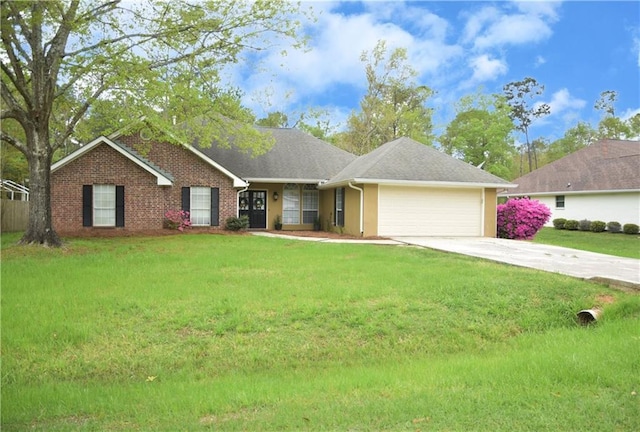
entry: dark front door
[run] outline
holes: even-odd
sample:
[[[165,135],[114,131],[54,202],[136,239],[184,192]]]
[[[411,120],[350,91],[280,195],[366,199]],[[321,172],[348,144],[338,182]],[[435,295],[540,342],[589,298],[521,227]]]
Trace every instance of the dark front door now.
[[[266,191],[248,191],[240,192],[239,200],[239,216],[248,216],[249,220],[249,228],[266,228]]]

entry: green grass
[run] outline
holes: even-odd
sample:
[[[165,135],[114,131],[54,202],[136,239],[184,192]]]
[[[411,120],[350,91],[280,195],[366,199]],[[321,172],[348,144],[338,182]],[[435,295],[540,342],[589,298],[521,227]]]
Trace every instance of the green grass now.
[[[620,233],[614,234],[606,232],[597,233],[585,231],[580,231],[560,230],[553,228],[544,228],[536,234],[533,242],[572,248],[582,250],[611,255],[631,258],[640,259],[640,235],[629,235]]]
[[[186,235],[160,238],[75,239],[61,250],[12,246],[19,236],[2,236],[2,430],[80,431],[269,430],[569,430],[639,430],[640,354],[640,297],[564,276],[497,264],[472,258],[409,247],[318,243],[247,236]],[[578,327],[574,313],[597,304],[604,306],[604,316],[594,327]]]

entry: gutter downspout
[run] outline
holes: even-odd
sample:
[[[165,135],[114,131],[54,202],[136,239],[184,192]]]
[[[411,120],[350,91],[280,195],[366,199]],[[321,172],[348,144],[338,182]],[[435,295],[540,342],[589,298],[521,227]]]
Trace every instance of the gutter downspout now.
[[[351,188],[359,191],[360,193],[360,222],[359,220],[360,228],[360,233],[361,237],[363,236],[364,214],[364,198],[363,193],[364,193],[363,189],[355,186],[350,182],[349,181],[348,186]]]
[[[236,217],[240,218],[239,211],[239,207],[238,205],[239,201],[239,197],[240,193],[244,192],[248,190],[250,186],[250,185],[247,181],[247,186],[243,189],[237,191],[236,208]]]

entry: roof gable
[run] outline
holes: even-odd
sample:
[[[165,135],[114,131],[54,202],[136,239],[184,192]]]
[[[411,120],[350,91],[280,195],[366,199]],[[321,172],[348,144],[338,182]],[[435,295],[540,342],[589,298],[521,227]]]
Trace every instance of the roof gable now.
[[[51,172],[54,172],[71,162],[79,158],[93,149],[102,144],[109,146],[128,159],[157,178],[157,185],[165,186],[173,184],[173,177],[168,173],[162,170],[133,150],[108,138],[101,136],[62,159],[55,163],[51,167]]]
[[[562,193],[600,191],[640,190],[640,141],[606,140],[601,140],[514,180],[518,187],[509,191],[509,195],[525,194]]]
[[[175,145],[180,145],[194,154],[205,162],[231,179],[234,187],[246,187],[247,183],[241,178],[228,169],[227,168],[203,153],[197,146],[190,145],[183,142],[179,142]],[[109,138],[114,140],[121,136],[125,135],[131,131],[131,126],[127,126],[109,135]],[[142,122],[153,128],[158,128],[156,126],[144,118],[137,121]],[[160,129],[163,134],[170,135],[172,134],[168,131]]]
[[[392,183],[412,183],[423,184],[432,183],[456,185],[461,184],[468,184],[501,187],[512,187],[508,182],[481,169],[454,158],[434,148],[408,138],[400,138],[383,145],[369,153],[359,157],[326,183],[326,185],[336,185],[350,182],[391,184]]]

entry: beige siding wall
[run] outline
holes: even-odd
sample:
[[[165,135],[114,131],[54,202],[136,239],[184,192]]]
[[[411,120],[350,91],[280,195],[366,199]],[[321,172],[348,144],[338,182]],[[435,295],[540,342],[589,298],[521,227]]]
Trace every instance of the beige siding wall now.
[[[345,188],[345,221],[344,232],[351,235],[360,236],[360,191],[354,189],[347,186]]]
[[[494,189],[485,188],[484,211],[484,237],[496,237],[497,233],[497,191],[494,187]]]
[[[379,188],[377,184],[368,184],[364,186],[364,237],[377,236],[378,234],[378,206]]]

